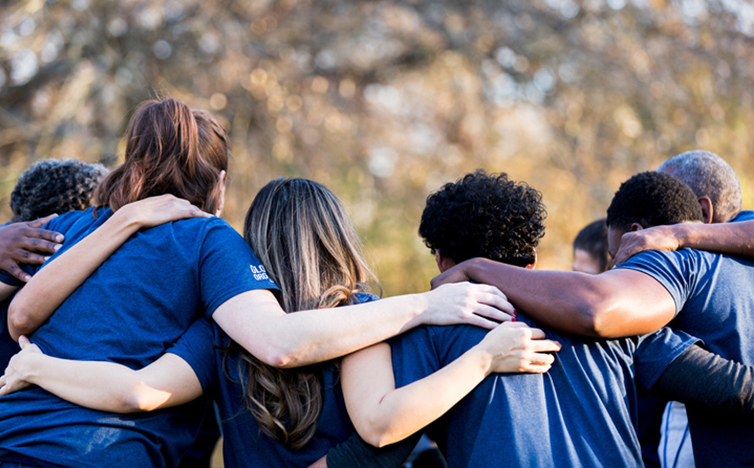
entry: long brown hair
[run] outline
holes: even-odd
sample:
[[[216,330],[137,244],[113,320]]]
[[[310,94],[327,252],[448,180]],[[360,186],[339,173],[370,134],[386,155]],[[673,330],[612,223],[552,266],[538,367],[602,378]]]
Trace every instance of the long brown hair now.
[[[211,214],[217,210],[221,192],[220,173],[227,170],[229,155],[228,137],[221,125],[208,113],[190,108],[177,100],[169,98],[161,101],[153,100],[142,103],[130,120],[126,134],[125,161],[102,181],[95,192],[95,198],[102,204],[116,211],[125,204],[156,195],[171,194],[187,200]]]
[[[258,193],[247,214],[243,236],[258,256],[270,277],[280,288],[280,303],[285,312],[335,307],[352,301],[354,293],[368,291],[368,281],[376,280],[362,257],[357,236],[343,207],[332,192],[319,183],[304,179],[287,179],[280,178],[269,183]],[[315,434],[323,403],[321,375],[317,366],[289,370],[274,368],[260,361],[247,352],[241,351],[242,361],[246,366],[248,379],[246,383],[245,402],[264,433],[294,450],[304,447]]]

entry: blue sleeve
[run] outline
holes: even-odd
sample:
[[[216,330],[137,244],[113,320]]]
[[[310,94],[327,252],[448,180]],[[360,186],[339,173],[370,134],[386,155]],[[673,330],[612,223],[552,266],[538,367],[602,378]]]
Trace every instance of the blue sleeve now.
[[[652,250],[643,252],[634,256],[626,262],[620,265],[615,269],[631,269],[648,275],[661,284],[671,295],[676,305],[676,315],[680,312],[695,287],[696,279],[702,275],[702,265],[696,261],[699,253],[690,249],[683,249],[679,251],[662,251]]]
[[[693,337],[682,331],[664,327],[656,332],[640,337],[638,347],[635,354],[635,367],[636,377],[646,389],[652,388],[657,380],[672,362],[687,349],[697,343],[702,343],[699,339]]]
[[[400,388],[434,373],[442,367],[439,356],[434,347],[431,332],[427,327],[421,326],[391,339],[387,342],[391,347],[391,355],[396,388]]]
[[[251,290],[260,289],[277,290],[278,288],[270,279],[261,263],[240,235],[224,221],[218,219],[210,224],[202,245],[200,256],[200,279],[201,297],[206,309],[205,316],[209,319],[216,309],[227,300],[237,295]]]
[[[192,324],[189,328],[166,352],[177,355],[187,362],[193,369],[200,382],[205,395],[209,393],[215,382],[216,370],[216,363],[213,342],[214,338],[212,326],[207,320],[201,318]]]
[[[743,210],[738,213],[738,214],[728,221],[729,222],[737,222],[750,221],[754,220],[754,211],[750,210]]]

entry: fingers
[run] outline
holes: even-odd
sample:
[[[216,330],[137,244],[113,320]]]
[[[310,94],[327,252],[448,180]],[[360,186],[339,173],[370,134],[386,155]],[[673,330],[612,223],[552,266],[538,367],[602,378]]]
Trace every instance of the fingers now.
[[[537,352],[556,352],[560,351],[561,347],[560,343],[556,341],[541,339],[535,339],[537,340],[532,340],[529,346],[530,350]]]
[[[22,350],[32,343],[30,341],[26,336],[23,335],[22,334],[19,338],[18,344]]]
[[[492,330],[499,326],[499,323],[485,318],[481,316],[473,314],[466,318],[465,323],[479,327],[487,329]]]
[[[20,267],[15,261],[8,259],[0,264],[0,269],[1,269],[9,273],[14,277],[19,280],[24,282],[28,282],[31,278],[31,276],[23,270]]]
[[[45,224],[54,218],[58,216],[57,212],[42,218],[26,223],[28,226],[34,228],[38,228]]]
[[[474,308],[474,314],[483,317],[499,322],[508,322],[513,320],[513,316],[500,310],[497,308],[488,305],[482,304],[477,304]]]
[[[22,249],[24,249],[29,252],[36,252],[41,253],[54,254],[57,250],[61,248],[61,244],[57,241],[50,241],[37,237],[30,237],[26,237],[21,239],[18,245]],[[61,241],[62,243],[62,236],[60,236]],[[36,231],[42,231],[41,229]],[[56,232],[51,234],[57,234]]]
[[[521,367],[521,372],[528,373],[540,374],[548,372],[551,368],[551,365],[547,364],[540,365],[538,364],[526,364]]]
[[[555,359],[553,355],[549,354],[533,353],[528,356],[528,360],[530,364],[537,365],[547,365],[549,366],[553,364]]]
[[[64,236],[61,234],[54,231],[29,226],[21,232],[22,235],[31,240],[49,241],[44,244],[33,244],[30,246],[37,250],[47,251],[51,253],[56,252],[54,246],[64,242]],[[45,248],[46,244],[53,244],[53,247]]]

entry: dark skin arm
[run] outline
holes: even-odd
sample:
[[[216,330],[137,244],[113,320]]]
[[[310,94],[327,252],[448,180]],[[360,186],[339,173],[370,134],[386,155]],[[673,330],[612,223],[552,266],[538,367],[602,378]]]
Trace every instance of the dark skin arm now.
[[[622,236],[620,248],[615,256],[614,265],[618,265],[626,261],[632,256],[643,251],[652,249],[665,250],[676,250],[682,248],[690,248],[746,257],[754,257],[754,221],[741,221],[743,222],[709,224],[687,223],[658,226],[626,233]]]
[[[489,284],[497,287],[506,294],[510,302],[519,310],[545,325],[568,333],[605,338],[614,338],[645,334],[655,331],[668,323],[675,315],[675,304],[669,292],[658,282],[646,274],[631,270],[613,270],[597,275],[560,271],[537,271],[504,264],[481,258],[475,258],[457,265],[432,280],[432,287],[436,288],[442,284],[466,281]]]

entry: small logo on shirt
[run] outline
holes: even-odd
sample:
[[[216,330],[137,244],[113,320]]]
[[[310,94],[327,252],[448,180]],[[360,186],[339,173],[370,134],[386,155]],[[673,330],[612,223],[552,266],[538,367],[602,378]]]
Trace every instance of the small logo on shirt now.
[[[255,280],[260,281],[265,280],[269,280],[269,278],[263,266],[259,265],[260,266],[250,265],[250,268],[252,273]]]

